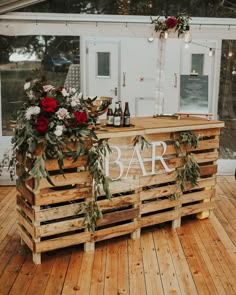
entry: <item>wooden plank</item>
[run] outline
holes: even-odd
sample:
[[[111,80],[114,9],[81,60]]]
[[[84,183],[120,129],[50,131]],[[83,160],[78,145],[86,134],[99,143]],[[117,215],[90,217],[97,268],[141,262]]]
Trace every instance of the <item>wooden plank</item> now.
[[[38,253],[42,252],[46,252],[52,250],[66,247],[74,245],[78,245],[78,244],[86,242],[90,240],[90,233],[88,232],[81,232],[81,233],[55,238],[44,241],[39,242],[34,244],[34,252]]]
[[[15,280],[9,293],[9,295],[18,295],[19,293],[19,291],[21,295],[26,294],[28,290],[32,280],[34,278],[37,267],[33,262],[32,259],[32,254],[30,253],[29,252],[22,266],[19,270],[19,272]]]
[[[217,271],[217,268],[213,262],[211,258],[211,255],[205,247],[201,236],[196,226],[196,223],[192,223],[191,226],[194,230],[192,231],[199,248],[201,252],[201,256],[203,257],[205,264],[208,269],[211,276],[213,282],[215,286],[214,288],[218,294],[227,294],[225,290],[220,277]],[[189,226],[190,228],[190,225],[187,226]]]
[[[83,225],[84,218],[74,218],[68,220],[50,223],[49,224],[41,225],[37,227],[35,227],[35,238],[47,237],[52,235],[61,234],[68,234],[72,231],[79,230],[77,229],[82,229],[86,226]]]
[[[181,294],[192,294],[190,295],[198,294],[198,291],[196,287],[188,264],[185,258],[184,252],[177,233],[176,231],[166,227],[165,230],[165,234],[168,241],[168,244],[173,262],[179,286],[180,286]]]
[[[123,221],[130,220],[138,217],[139,215],[139,208],[132,208],[130,209],[122,210],[114,212],[103,214],[103,217],[97,221],[97,226],[100,227],[98,226],[108,225],[116,223]]]
[[[214,190],[213,190],[209,189],[211,190],[206,190],[195,192],[185,194],[180,196],[180,200],[181,204],[185,204],[189,203],[206,199],[211,199],[214,193]]]
[[[201,212],[214,209],[214,202],[210,202],[206,203],[201,203],[192,205],[188,205],[184,207],[181,207],[181,217],[193,214],[200,212]]]
[[[83,171],[85,172],[66,173],[64,175],[62,174],[54,175],[50,177],[52,181],[55,186],[62,186],[74,184],[78,184],[91,183],[91,177],[88,171]],[[46,179],[42,178],[40,181],[39,190],[42,189],[50,187],[52,187],[47,181]]]
[[[63,164],[62,169],[66,169],[73,168],[82,167],[86,165],[87,163],[87,156],[81,155],[75,162],[72,157],[70,158],[64,158],[63,160]],[[58,160],[47,160],[45,164],[45,168],[49,171],[59,170]]]
[[[178,283],[177,278],[170,251],[166,237],[163,230],[158,230],[154,232],[153,233],[153,237],[159,265],[161,278],[164,292],[164,294],[180,294],[180,288]]]
[[[178,228],[177,229],[178,235],[185,254],[186,259],[191,271],[197,290],[201,290],[201,293],[205,295],[205,294],[212,295],[211,290],[208,289],[208,286],[205,280],[204,274],[201,268],[205,266],[201,264],[202,260],[197,259],[200,257],[199,250],[196,246],[194,249],[193,240],[193,236],[189,230],[183,226],[183,223],[182,226]]]
[[[106,244],[104,245],[99,245],[96,249],[95,253],[94,254],[94,259],[92,275],[91,281],[90,292],[91,295],[97,295],[104,294],[105,278],[106,265],[107,249]]]
[[[60,251],[57,256],[54,264],[50,273],[50,276],[47,283],[46,287],[44,291],[44,295],[59,295],[61,294],[61,290],[63,286],[68,266],[70,259],[70,252],[67,250],[63,250],[65,251]]]
[[[77,185],[76,188],[59,190],[56,191],[51,188],[52,189],[44,189],[40,190],[39,194],[35,196],[35,201],[34,205],[39,206],[46,205],[50,205],[56,203],[64,202],[83,199],[91,196],[91,186],[89,185],[84,184],[83,186]]]
[[[113,198],[110,200],[104,199],[106,200],[98,200],[98,203],[101,210],[105,210],[110,209],[122,207],[136,204],[139,200],[139,194],[137,193],[138,194],[133,194],[115,197],[111,197]]]
[[[81,268],[83,256],[83,251],[78,250],[77,248],[73,248],[72,250],[71,257],[69,263],[64,281],[64,283],[62,287],[61,294],[67,294],[65,295],[75,294],[77,288],[77,284]]]
[[[39,222],[48,221],[56,219],[65,218],[67,217],[79,215],[79,214],[81,210],[81,205],[84,203],[79,203],[69,204],[61,206],[60,207],[61,203],[56,204],[58,205],[57,207],[53,207],[44,209],[42,209],[39,211],[35,212],[35,221]]]
[[[18,225],[18,231],[21,238],[26,244],[29,248],[32,252],[34,248],[34,247],[32,238],[31,238],[23,227],[19,224]]]
[[[142,233],[141,242],[142,250],[142,254],[145,259],[143,259],[144,271],[146,290],[147,294],[152,295],[161,294],[159,295],[164,294],[161,278],[161,275],[157,258],[157,255],[153,239],[152,234],[151,232],[144,232],[146,233]]]
[[[176,185],[167,185],[159,188],[151,188],[140,192],[140,197],[141,201],[149,200],[154,199],[171,195],[175,193],[176,191]]]
[[[130,294],[145,295],[147,294],[146,289],[144,275],[144,271],[142,255],[141,248],[140,239],[135,239],[137,240],[128,240],[128,245],[129,265],[129,270],[130,290]]]
[[[117,292],[118,294],[123,295],[129,294],[129,270],[128,272],[129,267],[128,252],[127,244],[127,240],[125,239],[120,240],[122,241],[117,241],[118,249],[117,253],[118,257],[117,256],[118,262],[118,267],[117,288],[118,291]]]
[[[118,246],[114,240],[113,242],[111,242],[108,249],[107,250],[107,258],[106,262],[105,279],[104,295],[117,294],[118,294],[117,281],[118,271],[117,266],[118,268],[118,260],[117,256],[118,250]]]
[[[16,278],[18,274],[18,272],[24,262],[26,258],[27,254],[24,248],[21,248],[20,251],[15,251],[14,255],[10,257],[6,266],[4,269],[4,271],[0,277],[0,293],[1,295],[5,295],[9,294],[9,293]],[[19,239],[18,241],[18,247],[19,245]]]
[[[118,225],[104,229],[100,229],[95,232],[92,237],[92,241],[96,241],[94,242],[101,241],[107,239],[109,239],[134,232],[138,227],[138,223],[136,222],[131,222],[127,224]]]
[[[18,218],[18,222],[22,228],[23,226],[24,228],[28,233],[29,234],[34,238],[35,236],[35,230],[33,225],[32,222],[28,221],[30,220],[26,218],[26,217],[22,211],[18,210],[17,214]]]
[[[27,200],[30,204],[34,205],[34,198],[35,196],[33,192],[31,191],[30,190],[23,182],[21,185],[17,187],[18,192],[26,199],[27,199]]]
[[[162,200],[159,199],[159,200],[146,203],[141,205],[141,206],[140,210],[141,214],[149,213],[162,210],[165,209],[169,209],[169,211],[174,210],[176,206],[180,205],[180,200],[171,200],[167,198],[168,199]]]
[[[24,198],[20,195],[17,195],[17,204],[21,211],[25,212],[23,213],[25,214],[32,220],[34,220],[34,212],[32,208],[29,203],[26,202]]]
[[[92,276],[92,272],[94,259],[94,252],[85,252],[83,255],[83,257],[80,271],[78,280],[75,286],[75,290],[76,290],[75,294],[78,295],[90,294],[90,289]]]
[[[43,295],[49,279],[50,278],[50,274],[53,268],[53,266],[56,260],[56,255],[45,255],[43,262],[41,265],[37,265],[34,275],[30,283],[30,285],[27,291],[26,295],[33,295],[31,294],[38,295]]]
[[[219,258],[225,254],[223,253],[219,253],[217,248],[215,245],[210,233],[205,225],[207,224],[207,220],[202,220],[201,222],[197,223],[196,224],[196,228],[200,236],[200,233],[202,237],[202,241],[205,246],[205,247],[211,258],[212,263],[213,263],[216,270],[225,290],[227,294],[235,294],[232,283],[231,278],[232,274],[228,271],[228,266]],[[236,287],[235,284],[235,279],[234,282],[234,287]]]
[[[180,213],[179,210],[174,210],[172,211],[166,212],[154,214],[155,215],[144,216],[146,217],[141,217],[138,222],[140,227],[144,227],[153,225],[163,223],[165,222],[174,220],[180,217]]]

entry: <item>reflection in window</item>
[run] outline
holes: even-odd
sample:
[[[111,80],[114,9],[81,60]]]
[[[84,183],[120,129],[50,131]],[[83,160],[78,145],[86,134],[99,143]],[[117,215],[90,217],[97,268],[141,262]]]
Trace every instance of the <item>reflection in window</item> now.
[[[0,127],[3,135],[12,135],[13,130],[16,118],[17,111],[21,106],[24,99],[24,91],[23,87],[26,79],[30,77],[35,78],[43,75],[46,76],[48,82],[56,87],[62,86],[80,88],[79,81],[80,81],[79,54],[80,41],[79,37],[69,36],[17,36],[12,37],[8,36],[0,36],[1,51],[0,58],[0,102],[1,106]]]
[[[199,75],[203,75],[204,59],[204,54],[192,54],[192,59],[191,72],[199,73],[197,74]]]
[[[108,52],[97,52],[97,76],[105,76],[109,77],[110,75],[110,53]]]

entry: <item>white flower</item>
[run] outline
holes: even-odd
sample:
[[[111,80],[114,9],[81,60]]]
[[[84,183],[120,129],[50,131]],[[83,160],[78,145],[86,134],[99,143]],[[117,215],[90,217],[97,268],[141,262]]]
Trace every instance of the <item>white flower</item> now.
[[[55,130],[54,133],[57,137],[61,136],[63,132],[63,126],[61,125],[57,125]]]
[[[61,91],[62,95],[65,97],[69,96],[69,94],[65,88],[64,87]]]
[[[66,118],[70,118],[70,116],[68,110],[65,108],[59,108],[57,112],[56,113],[57,117],[61,120],[64,120]]]
[[[25,91],[29,89],[31,86],[31,82],[26,82],[24,85],[24,89]]]
[[[69,94],[72,95],[74,95],[76,93],[76,89],[74,88],[70,88],[69,90]]]
[[[80,100],[82,96],[82,93],[78,93],[80,94],[75,94],[74,96],[69,99],[70,103],[72,107],[77,107],[75,106],[80,105]]]
[[[45,92],[48,92],[55,89],[54,86],[50,85],[44,85],[43,88]]]
[[[40,113],[40,107],[36,106],[32,106],[28,108],[25,113],[25,118],[28,120],[30,120],[32,115],[36,115]]]

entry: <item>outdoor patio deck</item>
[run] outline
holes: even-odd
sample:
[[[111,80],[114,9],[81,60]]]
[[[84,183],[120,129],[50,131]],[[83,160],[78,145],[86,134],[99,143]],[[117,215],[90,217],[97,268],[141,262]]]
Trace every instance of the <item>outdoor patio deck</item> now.
[[[181,227],[173,231],[170,224],[161,225],[143,230],[140,240],[132,240],[127,236],[96,244],[96,252],[84,253],[82,246],[71,247],[42,254],[42,265],[34,265],[30,252],[25,245],[21,246],[19,237],[17,233],[17,223],[15,209],[15,199],[16,191],[15,187],[0,187],[0,295],[11,294],[47,294],[51,295],[62,294],[80,294],[84,295],[119,294],[133,295],[183,294],[189,295],[198,294],[228,294],[236,294],[236,182],[234,177],[218,177],[216,204],[216,208],[209,219],[199,220],[190,217],[184,220]]]

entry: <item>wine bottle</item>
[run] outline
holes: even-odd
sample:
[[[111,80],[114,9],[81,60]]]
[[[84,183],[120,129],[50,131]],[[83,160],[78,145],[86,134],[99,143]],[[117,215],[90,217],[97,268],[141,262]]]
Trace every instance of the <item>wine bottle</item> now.
[[[119,103],[119,109],[121,120],[120,126],[124,126],[124,113],[122,108],[122,104],[120,100]]]
[[[107,113],[107,124],[105,125],[109,126],[113,126],[114,122],[114,116],[113,112],[112,107],[113,106],[109,105]]]
[[[119,104],[119,102],[116,102],[115,105],[114,120],[114,124],[113,122],[114,127],[120,127],[121,125],[121,112]]]
[[[129,127],[130,125],[130,115],[129,106],[128,102],[125,102],[124,118],[124,125],[125,127]]]

